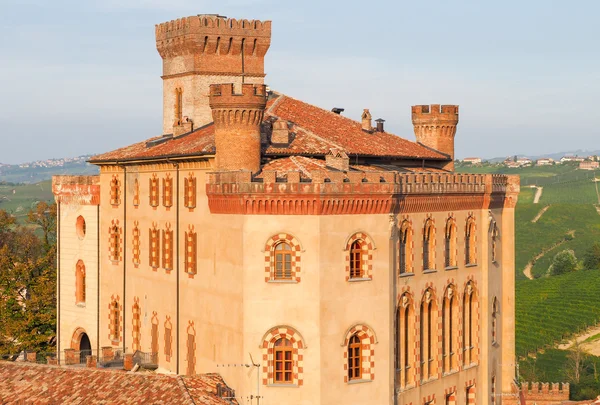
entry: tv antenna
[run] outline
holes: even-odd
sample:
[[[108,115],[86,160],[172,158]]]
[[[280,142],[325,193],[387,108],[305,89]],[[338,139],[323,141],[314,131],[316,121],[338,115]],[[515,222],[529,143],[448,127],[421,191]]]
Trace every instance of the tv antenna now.
[[[260,394],[260,364],[254,362],[253,357],[251,353],[249,353],[250,359],[250,363],[246,363],[238,364],[239,363],[221,364],[222,365],[217,364],[217,367],[247,367],[245,368],[256,367],[257,383],[256,387],[257,391],[257,395],[251,394],[249,397],[251,405],[256,398],[256,405],[260,405],[260,401],[263,397]]]

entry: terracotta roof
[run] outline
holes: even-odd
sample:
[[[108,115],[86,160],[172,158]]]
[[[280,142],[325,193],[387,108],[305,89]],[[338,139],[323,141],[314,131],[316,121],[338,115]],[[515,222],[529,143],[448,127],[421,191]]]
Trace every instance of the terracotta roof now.
[[[369,156],[387,158],[402,158],[447,160],[447,156],[415,143],[386,132],[369,132],[363,131],[359,122],[292,98],[285,95],[275,93],[268,102],[265,120],[271,120],[278,118],[291,122],[292,141],[286,148],[266,146],[262,153],[267,157],[298,155],[313,156],[323,156],[332,148],[337,148],[352,156]],[[214,127],[211,123],[192,132],[172,138],[166,137],[156,137],[109,152],[92,157],[89,162],[95,163],[204,155],[215,153]]]
[[[19,363],[0,361],[0,404],[21,404],[25,403],[44,404],[189,404],[224,405],[239,404],[235,401],[231,402],[216,395],[216,383],[224,383],[219,374],[204,374],[191,377],[186,377],[145,373],[135,373],[85,368],[72,368],[24,363]]]
[[[209,124],[194,131],[174,138],[156,137],[109,152],[95,156],[90,159],[91,162],[113,161],[140,160],[166,157],[185,156],[194,156],[215,153],[214,126]],[[151,146],[154,141],[156,144]]]
[[[306,156],[292,156],[288,157],[275,159],[263,165],[261,173],[256,176],[261,179],[264,175],[265,171],[277,171],[277,178],[285,178],[287,172],[294,171],[300,171],[301,178],[308,179],[312,178],[311,173],[317,171],[324,173],[326,178],[328,172],[337,172],[338,170],[327,166],[325,160],[321,159],[305,157]],[[448,173],[445,170],[436,168],[406,167],[399,167],[391,165],[377,164],[372,165],[349,165],[349,171],[368,172],[394,171],[404,173]]]
[[[293,123],[292,132],[296,132],[296,136],[288,148],[267,147],[267,154],[326,154],[332,146],[343,150],[349,155],[389,157],[398,157],[426,159],[448,160],[447,156],[387,132],[368,132],[363,130],[360,122],[355,121],[343,116],[300,101],[285,95],[279,95],[279,99],[274,102],[267,110],[267,115],[275,116]]]

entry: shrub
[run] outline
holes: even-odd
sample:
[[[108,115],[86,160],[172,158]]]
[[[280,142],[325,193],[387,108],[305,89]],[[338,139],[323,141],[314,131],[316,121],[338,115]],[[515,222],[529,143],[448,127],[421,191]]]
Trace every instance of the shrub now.
[[[555,255],[550,269],[551,274],[556,275],[564,274],[575,270],[577,265],[577,260],[575,254],[573,250],[563,250]]]
[[[583,265],[585,269],[600,269],[600,243],[596,242],[592,246],[585,254],[583,260]]]

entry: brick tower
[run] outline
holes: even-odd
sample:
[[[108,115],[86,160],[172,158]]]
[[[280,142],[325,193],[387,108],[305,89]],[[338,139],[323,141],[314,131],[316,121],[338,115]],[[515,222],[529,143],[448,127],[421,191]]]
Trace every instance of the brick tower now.
[[[454,139],[459,118],[457,105],[444,105],[432,104],[431,106],[427,105],[420,105],[412,106],[412,120],[414,127],[414,132],[418,143],[448,155],[452,160],[443,166],[444,169],[454,171]]]
[[[233,83],[228,84],[214,84],[210,86],[210,106],[215,127],[216,162],[217,170],[229,171],[240,170],[247,170],[255,173],[259,171],[261,159],[260,128],[266,104],[266,86],[262,84],[241,84],[241,94],[236,94]]]
[[[156,25],[155,29],[157,49],[163,61],[163,134],[183,133],[210,123],[212,119],[208,101],[209,85],[216,83],[235,83],[237,87],[243,83],[264,84],[264,57],[270,45],[271,29],[271,22],[267,21],[230,19],[216,15],[198,15],[179,19]]]

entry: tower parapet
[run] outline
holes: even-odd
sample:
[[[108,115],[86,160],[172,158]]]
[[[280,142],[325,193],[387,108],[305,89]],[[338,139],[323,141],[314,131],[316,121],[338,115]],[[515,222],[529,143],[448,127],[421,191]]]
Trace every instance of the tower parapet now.
[[[431,105],[418,105],[412,106],[412,121],[417,142],[427,147],[448,155],[450,162],[443,167],[448,170],[454,170],[454,139],[459,118],[458,105],[445,105],[433,104]]]
[[[214,84],[210,86],[210,103],[215,129],[216,161],[217,169],[225,171],[246,170],[255,173],[260,170],[261,148],[260,127],[266,105],[266,86],[262,84],[241,84],[241,93],[236,93],[233,84]]]
[[[227,18],[217,15],[199,15],[182,18],[156,25],[155,29],[156,47],[163,61],[163,134],[183,131],[172,128],[186,115],[192,123],[194,128],[201,127],[211,122],[211,112],[208,101],[209,85],[216,83],[234,83],[238,85],[245,83],[263,83],[265,74],[264,65],[264,58],[270,46],[271,34],[271,21],[265,21]]]

